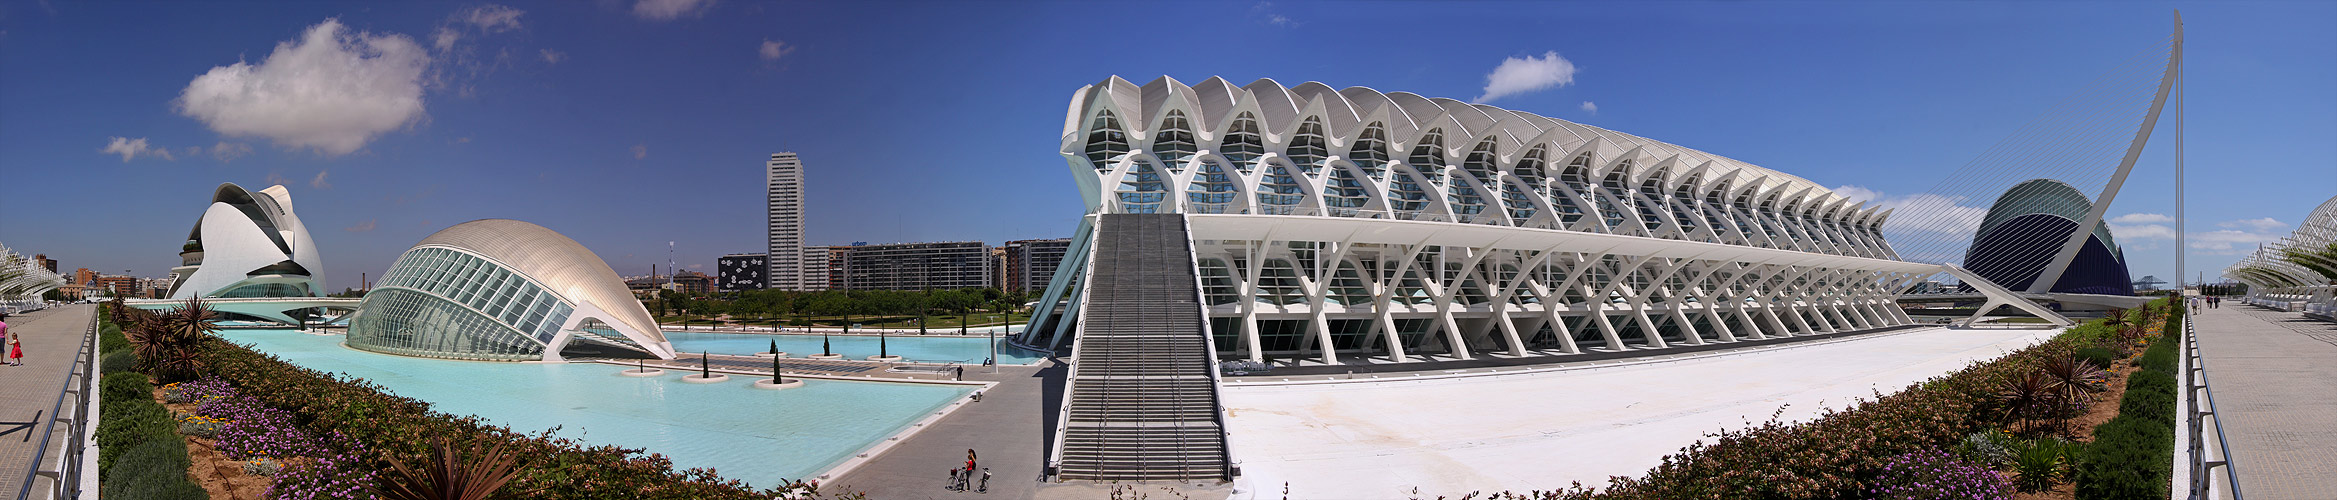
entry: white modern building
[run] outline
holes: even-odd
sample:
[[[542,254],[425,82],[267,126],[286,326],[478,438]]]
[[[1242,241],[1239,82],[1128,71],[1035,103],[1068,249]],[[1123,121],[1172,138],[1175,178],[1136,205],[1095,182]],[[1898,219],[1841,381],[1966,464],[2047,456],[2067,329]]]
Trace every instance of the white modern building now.
[[[33,258],[27,258],[12,251],[4,245],[0,245],[0,312],[12,312],[40,308],[42,294],[67,285],[68,280]]]
[[[1093,275],[1097,240],[1111,237],[1110,214],[1182,214],[1202,311],[1218,357],[1255,360],[1296,358],[1330,363],[1356,356],[1396,361],[1571,353],[1690,345],[1883,328],[1910,322],[1892,300],[1941,266],[1900,261],[1878,230],[1889,214],[1791,174],[1639,136],[1493,106],[1357,87],[1338,89],[1312,82],[1289,88],[1269,79],[1238,86],[1218,77],[1190,85],[1165,77],[1140,85],[1115,77],[1074,93],[1060,147],[1089,210],[1023,341],[1044,346],[1069,346],[1093,289],[1124,286]]]
[[[317,297],[323,289],[321,258],[315,244],[294,211],[286,186],[278,185],[254,192],[232,183],[224,183],[216,188],[210,203],[180,249],[181,266],[172,269],[167,297],[174,300],[198,297],[213,298]]]
[[[357,349],[412,356],[509,361],[561,361],[561,350],[580,340],[672,360],[675,352],[645,308],[628,291],[622,279],[599,257],[573,240],[536,224],[506,219],[486,219],[460,224],[430,235],[402,255],[366,295],[351,321],[346,344]]]
[[[772,153],[766,163],[767,195],[767,288],[783,290],[804,290],[815,289],[807,285],[814,280],[825,281],[825,276],[808,276],[804,264],[808,261],[803,253],[804,209],[804,176],[801,163],[796,154],[791,152]],[[820,256],[823,265],[826,256]]]
[[[2248,303],[2270,308],[2302,312],[2330,321],[2337,321],[2337,197],[2332,197],[2309,214],[2293,233],[2277,241],[2264,244],[2223,271],[2224,276],[2248,284]]]

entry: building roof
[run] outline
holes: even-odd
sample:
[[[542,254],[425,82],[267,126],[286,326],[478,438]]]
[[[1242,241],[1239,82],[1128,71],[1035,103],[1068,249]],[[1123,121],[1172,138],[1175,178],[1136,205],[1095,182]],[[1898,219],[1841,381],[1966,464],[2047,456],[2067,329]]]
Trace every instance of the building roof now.
[[[655,321],[633,296],[621,278],[598,256],[577,242],[547,228],[527,222],[507,219],[483,219],[455,225],[424,238],[417,246],[440,245],[462,249],[487,258],[538,281],[547,289],[573,302],[589,302],[614,316],[613,320],[618,321],[661,342],[665,340]]]

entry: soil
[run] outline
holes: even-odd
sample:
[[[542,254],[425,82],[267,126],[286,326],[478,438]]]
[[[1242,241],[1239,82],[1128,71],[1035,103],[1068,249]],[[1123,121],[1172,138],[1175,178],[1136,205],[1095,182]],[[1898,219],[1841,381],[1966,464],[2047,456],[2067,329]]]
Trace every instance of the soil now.
[[[263,500],[272,481],[270,477],[248,474],[243,471],[241,462],[230,459],[216,449],[215,440],[192,436],[184,436],[187,441],[188,452],[192,462],[189,473],[190,477],[207,491],[211,499],[248,500]],[[196,405],[189,403],[164,403],[165,407],[176,412],[193,413]],[[162,402],[162,389],[156,388],[153,394],[157,402]]]
[[[2109,371],[2111,375],[2106,381],[2106,390],[2094,394],[2094,400],[2083,414],[2068,419],[2060,435],[2069,440],[2079,442],[2090,442],[2095,428],[2116,417],[2128,378],[2140,368],[2131,364],[2140,356],[2138,348],[2135,356],[2115,362]],[[2015,493],[2012,498],[2016,500],[2074,500],[2074,482],[2064,481],[2046,491],[2027,493]],[[2014,478],[2010,471],[2004,473],[2008,481]]]

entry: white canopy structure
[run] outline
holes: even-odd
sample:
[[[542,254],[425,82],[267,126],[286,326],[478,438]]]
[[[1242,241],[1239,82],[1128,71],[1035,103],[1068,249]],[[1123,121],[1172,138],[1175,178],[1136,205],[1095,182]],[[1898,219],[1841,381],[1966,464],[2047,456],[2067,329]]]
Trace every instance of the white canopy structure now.
[[[347,344],[356,348],[402,355],[487,360],[560,360],[559,350],[574,340],[583,339],[639,350],[669,360],[676,354],[645,308],[631,295],[618,275],[601,259],[575,241],[541,226],[516,220],[488,219],[463,223],[432,234],[404,253],[365,297],[351,323]]]

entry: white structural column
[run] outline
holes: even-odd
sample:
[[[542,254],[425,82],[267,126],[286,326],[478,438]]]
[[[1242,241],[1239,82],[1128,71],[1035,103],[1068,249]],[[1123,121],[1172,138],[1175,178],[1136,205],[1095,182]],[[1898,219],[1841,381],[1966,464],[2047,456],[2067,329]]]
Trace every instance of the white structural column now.
[[[1878,234],[1888,212],[1792,175],[1680,146],[1547,117],[1453,100],[1309,83],[1291,87],[1267,79],[1240,86],[1216,77],[1191,85],[1164,77],[1140,86],[1116,77],[1078,90],[1064,121],[1061,152],[1090,213],[1182,213],[1186,217],[1204,302],[1222,356],[1299,363],[1473,359],[1479,355],[1524,356],[1664,348],[1892,327],[1908,323],[1894,301],[1919,276],[1939,272],[1936,266],[1899,261]],[[1087,259],[1071,258],[1042,302],[1033,324],[1059,326],[1024,338],[1060,346],[1071,333],[1058,318],[1081,314],[1077,289],[1106,285],[1069,278]]]

